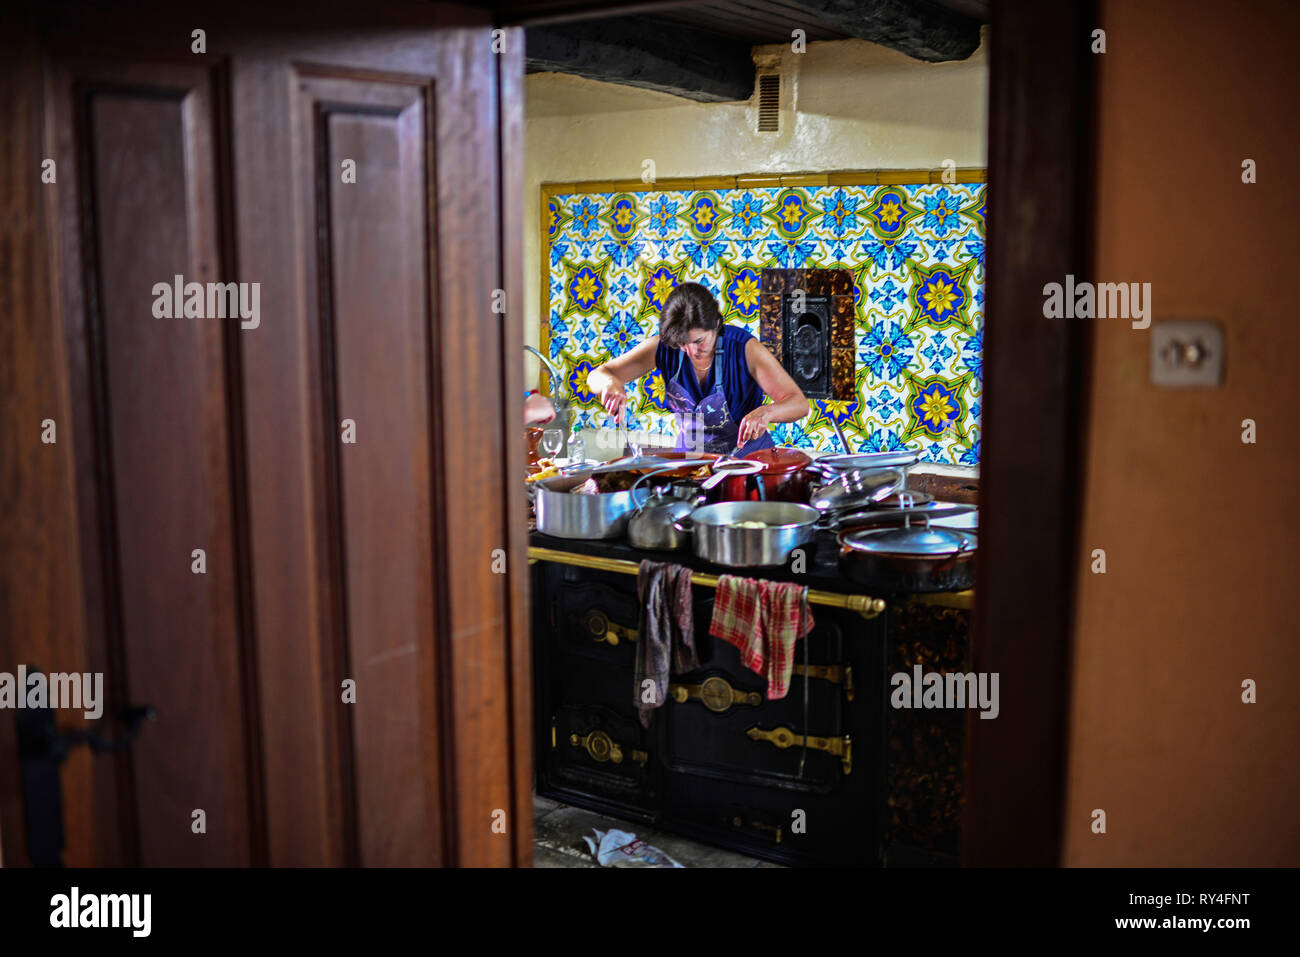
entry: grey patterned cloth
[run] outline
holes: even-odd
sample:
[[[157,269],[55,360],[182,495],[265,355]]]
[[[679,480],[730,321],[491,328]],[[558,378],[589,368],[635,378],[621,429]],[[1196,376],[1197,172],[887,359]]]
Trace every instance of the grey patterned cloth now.
[[[641,604],[635,664],[634,703],[643,726],[649,728],[653,711],[666,700],[670,673],[679,674],[699,668],[699,663],[694,643],[694,626],[690,569],[681,565],[642,560],[638,573],[638,596]]]

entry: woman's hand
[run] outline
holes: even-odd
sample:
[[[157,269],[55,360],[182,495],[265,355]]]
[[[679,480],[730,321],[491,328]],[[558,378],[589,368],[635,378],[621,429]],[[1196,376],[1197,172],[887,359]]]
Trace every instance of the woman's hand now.
[[[651,337],[617,358],[611,359],[590,371],[587,376],[587,386],[589,391],[598,395],[602,406],[617,420],[622,409],[627,403],[625,384],[636,380],[655,368],[655,357],[658,345],[658,336]]]
[[[738,447],[743,445],[765,434],[771,421],[769,405],[764,405],[755,409],[743,418],[739,426]]]
[[[524,418],[525,426],[548,423],[556,417],[556,410],[547,397],[537,393],[532,393],[526,397],[524,405]]]
[[[603,389],[600,396],[601,405],[618,421],[621,411],[627,402],[627,397],[622,383],[610,376],[612,380]]]

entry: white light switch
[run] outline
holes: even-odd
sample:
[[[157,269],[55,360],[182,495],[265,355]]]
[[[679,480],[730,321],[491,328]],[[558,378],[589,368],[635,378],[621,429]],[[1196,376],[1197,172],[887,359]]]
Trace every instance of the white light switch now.
[[[1155,385],[1166,387],[1216,387],[1222,384],[1225,354],[1224,334],[1220,324],[1212,320],[1167,320],[1152,324],[1150,338],[1150,380]]]

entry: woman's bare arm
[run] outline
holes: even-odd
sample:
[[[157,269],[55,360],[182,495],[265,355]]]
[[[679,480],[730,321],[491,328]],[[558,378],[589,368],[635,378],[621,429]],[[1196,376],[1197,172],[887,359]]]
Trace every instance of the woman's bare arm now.
[[[757,338],[747,341],[745,357],[748,369],[763,390],[772,399],[771,403],[760,408],[765,410],[767,422],[792,422],[801,419],[809,413],[811,405],[796,383],[766,347]]]
[[[626,402],[624,387],[626,383],[634,381],[652,370],[655,366],[655,357],[659,339],[656,334],[622,355],[603,363],[588,374],[587,386],[590,391],[600,396],[602,405],[615,417]]]

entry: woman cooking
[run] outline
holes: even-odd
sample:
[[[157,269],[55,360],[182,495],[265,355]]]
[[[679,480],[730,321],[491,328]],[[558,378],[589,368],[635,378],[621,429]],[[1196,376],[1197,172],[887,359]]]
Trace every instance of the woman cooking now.
[[[669,295],[660,318],[659,333],[626,353],[599,366],[588,374],[588,390],[599,395],[603,406],[618,420],[626,400],[624,385],[657,368],[664,379],[666,404],[677,420],[677,449],[740,456],[774,445],[767,428],[771,423],[799,421],[811,410],[807,398],[769,351],[748,331],[724,324],[713,295],[699,283],[682,283]],[[765,394],[772,397],[771,403],[763,404]]]

